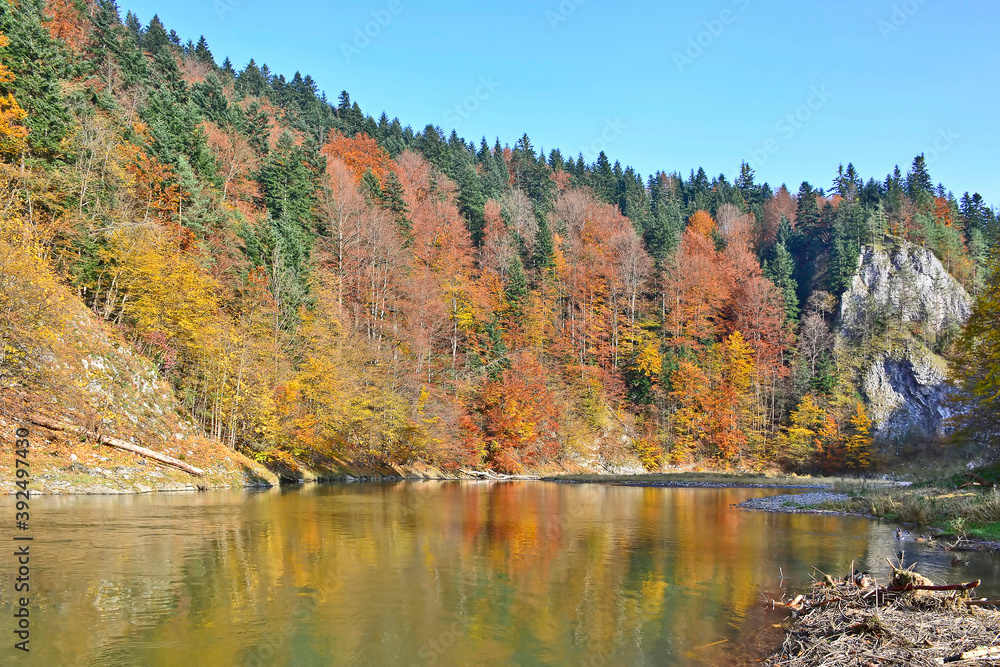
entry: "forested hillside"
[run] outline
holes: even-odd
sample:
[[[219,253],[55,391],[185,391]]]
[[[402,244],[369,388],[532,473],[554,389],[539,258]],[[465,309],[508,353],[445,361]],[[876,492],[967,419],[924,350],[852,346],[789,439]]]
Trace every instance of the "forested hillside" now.
[[[330,457],[378,463],[426,462],[446,470],[488,467],[501,473],[634,456],[651,470],[669,464],[827,471],[867,468],[872,462],[872,427],[853,367],[835,350],[833,330],[863,249],[908,241],[931,250],[970,294],[982,296],[968,332],[951,331],[934,342],[939,353],[965,361],[970,416],[995,415],[1000,356],[997,340],[997,213],[977,194],[956,195],[932,180],[922,155],[880,180],[831,164],[831,183],[771,188],[744,163],[734,178],[662,171],[646,177],[602,154],[594,161],[536,148],[528,137],[471,141],[443,128],[367,114],[344,92],[331,103],[309,76],[278,74],[253,61],[238,69],[226,58],[220,65],[204,39],[185,41],[154,17],[145,25],[109,0],[0,0],[0,271],[21,285],[0,292],[0,394],[46,395],[38,371],[58,359],[58,341],[31,312],[53,308],[56,285],[84,304],[105,330],[156,364],[188,415],[207,435],[266,464],[288,467]],[[867,323],[869,343],[902,333],[891,308]]]

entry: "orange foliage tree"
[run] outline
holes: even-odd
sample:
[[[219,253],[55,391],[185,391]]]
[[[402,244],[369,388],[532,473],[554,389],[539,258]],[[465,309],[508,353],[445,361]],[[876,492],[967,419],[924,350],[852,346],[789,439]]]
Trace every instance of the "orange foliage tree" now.
[[[325,157],[342,160],[357,182],[367,171],[371,171],[380,183],[385,183],[385,179],[392,167],[392,162],[388,153],[378,145],[377,141],[363,132],[353,137],[348,137],[338,132],[333,132],[321,151]]]
[[[683,235],[679,250],[665,270],[661,300],[661,311],[666,331],[673,346],[699,350],[706,341],[714,340],[721,330],[723,310],[732,289],[728,267],[716,250],[713,241],[691,226]]]
[[[64,41],[75,53],[82,53],[87,43],[87,36],[85,30],[85,19],[80,10],[80,3],[76,0],[47,0],[45,10],[49,18],[44,24],[49,31],[53,38]],[[92,0],[87,3],[89,9],[94,4]]]
[[[545,370],[532,355],[522,354],[514,357],[510,368],[505,369],[496,379],[490,379],[484,384],[481,394],[483,425],[482,429],[488,463],[492,469],[506,473],[518,473],[531,466],[550,460],[558,450],[558,426],[559,412],[545,382]]]

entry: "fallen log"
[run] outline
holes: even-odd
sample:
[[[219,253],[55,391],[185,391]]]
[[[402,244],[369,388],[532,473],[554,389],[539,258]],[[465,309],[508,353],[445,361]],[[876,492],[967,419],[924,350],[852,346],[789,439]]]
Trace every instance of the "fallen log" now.
[[[498,474],[488,470],[483,471],[469,470],[462,469],[460,472],[473,477],[481,477],[485,479],[489,479],[502,481],[511,480],[536,480],[540,478],[536,475],[514,475]]]
[[[194,476],[204,476],[205,472],[178,459],[113,437],[96,434],[96,440],[100,444],[131,452],[167,465],[177,468]],[[58,432],[63,432],[75,430],[72,425],[64,424],[40,415],[32,415],[28,419],[32,424]]]
[[[909,584],[902,586],[891,586],[884,589],[887,592],[903,592],[915,590],[938,591],[968,591],[976,588],[982,584],[981,580],[960,584],[948,585],[925,585]]]

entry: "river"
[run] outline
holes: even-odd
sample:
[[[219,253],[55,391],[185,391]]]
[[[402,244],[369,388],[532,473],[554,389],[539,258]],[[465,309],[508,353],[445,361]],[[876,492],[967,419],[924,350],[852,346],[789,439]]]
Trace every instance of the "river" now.
[[[813,567],[842,576],[852,565],[885,576],[884,558],[900,549],[890,525],[856,517],[746,512],[731,506],[747,498],[781,491],[756,489],[654,488],[535,482],[401,482],[316,485],[261,491],[230,491],[115,497],[51,497],[32,499],[31,592],[31,652],[20,664],[45,665],[503,665],[562,664],[587,665],[722,664],[749,653],[774,636],[760,633],[782,617],[764,610],[762,592],[773,597],[807,583]],[[1000,569],[996,557],[971,553],[969,566],[954,569],[949,553],[911,542],[904,545],[907,560],[919,559],[921,571],[937,580],[985,579],[985,593],[996,594]],[[2,589],[5,664],[16,654],[10,633],[13,560],[6,558]]]

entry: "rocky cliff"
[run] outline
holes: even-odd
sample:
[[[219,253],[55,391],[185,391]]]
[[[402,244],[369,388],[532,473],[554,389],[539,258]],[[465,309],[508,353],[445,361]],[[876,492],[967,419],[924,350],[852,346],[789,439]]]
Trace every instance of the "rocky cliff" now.
[[[949,400],[952,391],[947,382],[949,364],[939,353],[971,315],[972,300],[962,285],[950,275],[932,251],[897,239],[889,239],[882,247],[862,247],[857,271],[849,288],[842,297],[838,336],[841,358],[848,357],[859,387],[868,403],[878,440],[898,444],[910,438],[935,439],[946,434],[953,408]]]

